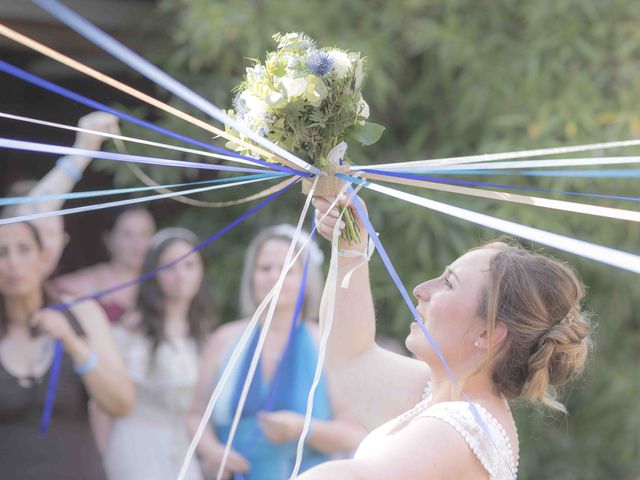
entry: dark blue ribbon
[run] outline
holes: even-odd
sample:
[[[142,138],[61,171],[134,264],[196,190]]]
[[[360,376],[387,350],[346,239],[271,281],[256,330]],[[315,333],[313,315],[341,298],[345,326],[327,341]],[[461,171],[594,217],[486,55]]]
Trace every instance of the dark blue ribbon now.
[[[312,176],[308,172],[300,171],[276,164],[241,155],[223,148],[208,144],[175,132],[168,130],[114,109],[106,105],[88,98],[44,79],[12,65],[0,59],[0,70],[42,88],[87,106],[93,109],[107,112],[113,114],[119,118],[144,127],[162,134],[205,149],[242,159],[261,165],[265,167],[287,173],[299,175],[306,177]]]
[[[161,271],[171,267],[185,258],[209,245],[226,233],[264,207],[294,185],[297,181],[286,186],[269,196],[261,202],[250,209],[217,232],[199,244],[183,255],[163,265],[132,280],[95,293],[83,296],[68,303],[60,303],[46,307],[51,309],[60,310],[69,309],[75,305],[88,300],[95,300],[103,296],[146,281],[154,277]],[[55,401],[59,373],[62,357],[62,347],[59,341],[56,341],[56,349],[53,360],[51,371],[42,417],[40,431],[43,433],[47,431],[50,421]]]

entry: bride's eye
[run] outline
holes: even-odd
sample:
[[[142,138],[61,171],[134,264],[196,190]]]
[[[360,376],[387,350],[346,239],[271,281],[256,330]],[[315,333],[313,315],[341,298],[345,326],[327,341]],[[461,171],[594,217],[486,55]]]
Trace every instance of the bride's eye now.
[[[453,288],[453,286],[448,277],[445,277],[444,280],[444,285],[448,288]]]

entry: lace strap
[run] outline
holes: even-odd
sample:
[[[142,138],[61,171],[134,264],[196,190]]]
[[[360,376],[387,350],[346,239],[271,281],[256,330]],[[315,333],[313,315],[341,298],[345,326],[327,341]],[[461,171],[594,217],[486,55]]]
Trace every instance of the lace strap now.
[[[491,438],[488,438],[486,433],[473,416],[467,402],[443,402],[432,406],[420,413],[418,417],[428,417],[440,419],[450,425],[459,433],[490,476],[490,480],[512,480],[517,471],[511,446],[508,438],[498,421],[482,407],[476,404],[479,413],[487,427]],[[505,461],[509,462],[508,466]]]

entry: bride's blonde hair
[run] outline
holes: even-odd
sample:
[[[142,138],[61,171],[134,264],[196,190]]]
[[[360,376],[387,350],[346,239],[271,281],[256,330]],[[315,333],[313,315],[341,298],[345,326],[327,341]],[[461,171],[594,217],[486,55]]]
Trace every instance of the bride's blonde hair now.
[[[489,343],[487,362],[491,367],[493,380],[499,393],[508,399],[514,399],[521,396],[566,413],[564,405],[556,400],[555,388],[566,383],[582,370],[593,345],[591,337],[592,328],[589,314],[582,309],[585,289],[576,272],[567,264],[545,255],[533,252],[519,246],[495,241],[478,248],[496,249],[496,253],[490,261],[488,282],[481,296],[478,307],[478,315],[486,320]],[[505,325],[508,331],[506,338],[494,351],[491,346],[495,328],[498,323]]]

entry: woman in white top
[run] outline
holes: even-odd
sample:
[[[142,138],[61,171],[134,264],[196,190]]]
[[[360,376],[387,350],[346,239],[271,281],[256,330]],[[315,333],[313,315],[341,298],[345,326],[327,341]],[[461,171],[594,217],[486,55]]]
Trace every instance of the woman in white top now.
[[[115,480],[176,480],[189,443],[185,421],[185,412],[191,400],[193,388],[197,381],[200,343],[210,334],[213,322],[210,301],[211,293],[205,284],[203,263],[198,251],[186,256],[199,242],[194,233],[182,228],[167,228],[157,233],[152,239],[143,266],[143,272],[149,272],[171,262],[176,262],[159,272],[157,276],[141,285],[137,302],[138,311],[124,316],[122,325],[114,326],[113,332],[129,372],[137,387],[138,395],[133,412],[129,416],[113,420],[104,457],[108,478]],[[187,479],[196,480],[202,479],[197,462],[191,464]]]
[[[494,242],[467,252],[446,268],[441,276],[417,285],[413,292],[418,301],[417,311],[467,397],[461,395],[439,357],[415,321],[412,325],[405,344],[417,359],[406,358],[382,349],[375,344],[375,315],[366,263],[355,271],[348,289],[338,288],[334,320],[327,357],[329,366],[356,416],[371,432],[362,443],[354,459],[327,463],[303,474],[301,480],[401,479],[405,480],[464,479],[514,479],[517,474],[519,447],[516,429],[508,401],[522,396],[562,411],[564,407],[553,398],[553,387],[566,383],[583,365],[591,346],[589,318],[580,308],[584,290],[574,271],[567,265],[551,258],[500,242]],[[339,274],[343,275],[364,260],[352,254],[339,257]],[[338,213],[333,210],[318,228],[324,237],[330,238]],[[362,244],[343,245],[347,250],[364,251],[367,239],[366,231],[361,227]],[[318,218],[331,206],[327,199],[314,199]]]

